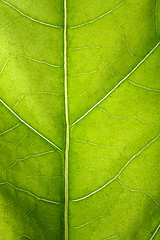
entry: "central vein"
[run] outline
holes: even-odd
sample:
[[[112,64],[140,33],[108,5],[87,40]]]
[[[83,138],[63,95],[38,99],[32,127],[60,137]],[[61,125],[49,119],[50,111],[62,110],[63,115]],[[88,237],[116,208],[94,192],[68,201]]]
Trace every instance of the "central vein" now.
[[[69,147],[69,123],[68,106],[68,98],[67,81],[67,0],[64,0],[64,77],[65,101],[65,112],[66,130],[66,137],[65,154],[65,205],[64,214],[65,232],[65,240],[68,240],[68,165]]]

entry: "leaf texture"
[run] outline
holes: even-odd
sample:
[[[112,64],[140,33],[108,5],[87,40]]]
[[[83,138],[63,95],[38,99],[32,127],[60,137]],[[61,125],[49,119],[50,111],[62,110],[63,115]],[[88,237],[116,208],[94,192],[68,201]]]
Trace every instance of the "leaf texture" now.
[[[76,1],[66,0],[31,0],[26,1],[14,0],[0,0],[0,56],[0,197],[0,240],[106,240],[110,239],[119,240],[158,240],[160,236],[160,196],[159,192],[160,184],[159,180],[160,168],[159,156],[160,142],[160,45],[160,26],[159,22],[160,12],[160,0],[153,0],[117,0],[113,1],[97,0],[92,1],[84,0]]]

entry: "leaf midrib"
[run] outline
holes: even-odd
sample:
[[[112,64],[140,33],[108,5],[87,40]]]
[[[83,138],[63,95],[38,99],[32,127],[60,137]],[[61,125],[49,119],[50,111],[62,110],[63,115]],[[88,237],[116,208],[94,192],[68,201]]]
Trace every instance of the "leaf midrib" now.
[[[68,166],[69,148],[69,123],[68,104],[68,87],[67,68],[67,0],[64,0],[64,36],[63,34],[64,40],[63,38],[64,44],[64,82],[65,100],[65,112],[66,130],[66,134],[65,139],[66,137],[65,144],[65,154],[64,158],[65,164],[64,162],[65,168],[65,195],[64,212],[64,228],[65,226],[64,234],[65,240],[68,240],[69,236],[68,238],[68,186],[69,188],[68,179]]]

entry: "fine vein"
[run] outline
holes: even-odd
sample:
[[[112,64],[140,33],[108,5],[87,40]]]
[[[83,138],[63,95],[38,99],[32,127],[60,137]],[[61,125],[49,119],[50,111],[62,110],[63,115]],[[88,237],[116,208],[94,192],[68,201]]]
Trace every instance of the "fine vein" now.
[[[49,66],[57,68],[61,67],[61,66],[53,64],[43,61],[38,60],[34,58],[26,56],[24,56],[25,58],[39,63],[48,65]]]
[[[56,145],[40,133],[26,122],[13,111],[1,98],[0,101],[11,113],[15,116],[24,124],[33,131],[37,134],[44,139],[58,150],[61,152],[62,152],[62,149],[61,149]]]
[[[17,124],[11,128],[8,129],[3,132],[0,133],[0,137],[1,136],[13,130],[18,127],[20,123]]]
[[[65,204],[64,215],[65,233],[65,240],[68,240],[68,166],[69,148],[69,123],[68,106],[68,98],[67,81],[67,0],[64,0],[64,81],[65,99],[65,112],[66,130],[66,136],[65,153],[65,191]]]
[[[131,72],[128,73],[130,74],[128,74],[116,85],[115,86],[111,91],[107,93],[104,97],[93,106],[83,115],[77,120],[73,123],[72,124],[71,126],[75,125],[77,123],[81,120],[87,115],[102,102],[113,92],[127,79],[134,73],[137,68],[139,68],[140,65],[149,57],[160,44],[160,42],[158,42],[155,46],[141,61],[133,68]]]
[[[143,86],[133,82],[129,80],[129,83],[137,87],[142,88],[146,90],[151,91],[160,92],[160,89],[148,88],[150,87]]]

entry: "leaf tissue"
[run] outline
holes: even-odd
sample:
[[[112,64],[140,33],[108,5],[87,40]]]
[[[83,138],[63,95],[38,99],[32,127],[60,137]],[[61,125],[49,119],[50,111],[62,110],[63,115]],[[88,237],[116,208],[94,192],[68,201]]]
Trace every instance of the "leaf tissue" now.
[[[160,0],[73,0],[0,0],[0,180],[0,240],[153,240],[160,239],[160,129]]]

